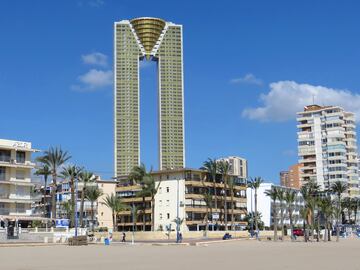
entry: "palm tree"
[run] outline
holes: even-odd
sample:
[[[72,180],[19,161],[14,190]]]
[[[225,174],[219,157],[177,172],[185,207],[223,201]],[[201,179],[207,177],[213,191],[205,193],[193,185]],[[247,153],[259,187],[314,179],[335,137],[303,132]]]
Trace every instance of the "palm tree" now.
[[[230,193],[231,207],[231,230],[234,230],[234,206],[235,208],[234,201],[234,195],[235,179],[232,177],[231,176],[228,180],[228,184]]]
[[[136,224],[138,215],[138,211],[140,208],[140,206],[133,204],[130,206],[128,206],[130,211],[132,215],[132,220],[134,231],[136,231]]]
[[[43,194],[44,212],[44,217],[48,217],[47,213],[46,202],[46,193],[48,178],[51,174],[51,171],[48,165],[44,164],[41,167],[36,170],[35,175],[42,175],[44,178],[44,187]]]
[[[348,216],[348,220],[347,220],[350,225],[351,221],[352,205],[351,197],[350,199],[350,197],[346,197],[342,200],[341,205],[342,203],[342,209],[346,209]],[[345,212],[344,215],[345,217]]]
[[[357,224],[357,214],[360,200],[358,199],[360,198],[352,198],[351,201],[351,208],[354,213],[354,224]]]
[[[329,220],[331,217],[333,213],[333,209],[332,202],[330,197],[326,197],[328,198],[324,198],[320,199],[319,204],[319,208],[324,218],[324,226],[325,230],[324,235],[324,241],[330,240],[329,237],[330,234],[329,233],[330,228],[329,223],[330,223]],[[328,237],[327,235],[328,233]]]
[[[211,177],[212,181],[213,181],[214,199],[214,207],[216,210],[214,211],[217,211],[218,207],[217,202],[216,183],[216,178],[218,171],[218,163],[216,159],[214,158],[215,159],[208,158],[208,160],[203,163],[203,165],[202,169],[206,170]]]
[[[92,227],[92,231],[94,231],[95,222],[94,215],[94,204],[103,194],[102,190],[95,186],[91,186],[86,189],[86,196],[85,194],[86,199],[90,201],[91,205],[91,213]]]
[[[85,227],[84,218],[84,204],[86,191],[88,184],[89,184],[95,181],[96,179],[95,175],[91,172],[83,170],[79,175],[79,179],[83,184],[82,190],[81,193],[80,212],[80,214],[79,223],[81,227]]]
[[[294,240],[293,233],[293,218],[294,204],[296,200],[296,192],[292,190],[286,190],[285,194],[284,199],[287,205],[288,214],[290,223],[291,233],[291,238],[292,242]]]
[[[285,191],[281,189],[278,189],[278,198],[280,205],[280,221],[282,237],[282,242],[284,239],[284,210],[284,205]]]
[[[269,196],[272,201],[272,212],[274,223],[274,241],[277,241],[277,225],[278,227],[277,220],[277,209],[276,202],[278,198],[278,194],[279,192],[278,188],[274,187],[273,186],[270,190],[266,190],[265,193],[268,197]]]
[[[212,196],[209,189],[205,189],[208,190],[204,193],[203,194],[203,199],[206,205],[205,222],[206,226],[205,227],[205,234],[207,237],[208,227],[209,227],[208,220],[209,213],[210,211],[210,216],[212,216]]]
[[[75,209],[75,181],[79,176],[81,172],[81,168],[73,165],[68,165],[70,166],[65,167],[61,173],[61,177],[64,179],[68,179],[70,181],[71,197],[71,201],[72,209]],[[73,210],[71,217],[71,226],[74,226],[75,224],[75,213]]]
[[[333,194],[335,194],[338,200],[337,204],[336,219],[336,229],[337,235],[336,240],[338,243],[339,239],[340,230],[339,232],[339,226],[341,211],[341,198],[342,194],[346,192],[348,188],[347,184],[341,181],[335,181],[331,186],[330,190],[331,190]]]
[[[260,177],[255,177],[253,180],[252,177],[248,183],[248,187],[252,189],[254,189],[255,193],[254,197],[255,211],[255,216],[257,216],[257,193],[258,189],[263,182],[264,182],[262,178]],[[255,218],[255,231],[258,232],[258,220],[259,219]],[[256,233],[257,238],[258,237],[258,233]],[[251,199],[252,201],[252,198]]]
[[[68,201],[66,201],[61,204],[61,205],[66,214],[66,218],[69,219],[73,212],[74,212],[70,202]]]
[[[307,228],[308,222],[308,217],[310,213],[310,212],[309,208],[305,206],[300,209],[300,213],[301,217],[303,220],[303,225],[304,237],[304,241],[307,242],[308,240],[308,232]]]
[[[157,193],[161,182],[159,181],[157,184],[151,173],[147,173],[144,177],[143,180],[144,192],[150,196],[151,198],[151,228],[153,232],[155,229],[155,196]]]
[[[145,215],[146,207],[146,202],[145,198],[150,195],[149,194],[144,184],[144,178],[147,173],[145,165],[141,162],[140,166],[134,166],[129,175],[129,180],[133,181],[136,184],[140,184],[142,188],[141,191],[137,192],[136,196],[142,198],[142,215],[143,231],[145,231],[146,227],[146,213]]]
[[[230,166],[229,162],[225,160],[222,160],[218,162],[219,171],[222,176],[222,180],[224,187],[224,193],[223,191],[224,197],[224,218],[225,230],[229,229],[228,228],[228,219],[227,200],[227,188],[228,176],[230,168]]]
[[[51,209],[52,207],[51,213],[51,217],[52,219],[56,219],[56,203],[57,183],[58,169],[67,161],[71,158],[67,151],[64,151],[60,148],[55,147],[57,148],[50,147],[49,150],[45,151],[45,155],[38,158],[37,160],[42,163],[48,166],[51,172],[52,178],[51,199]]]
[[[121,201],[121,199],[114,194],[112,193],[111,195],[107,195],[104,200],[104,204],[109,208],[112,210],[113,228],[114,231],[117,231],[117,214],[121,211],[128,209],[129,207]]]

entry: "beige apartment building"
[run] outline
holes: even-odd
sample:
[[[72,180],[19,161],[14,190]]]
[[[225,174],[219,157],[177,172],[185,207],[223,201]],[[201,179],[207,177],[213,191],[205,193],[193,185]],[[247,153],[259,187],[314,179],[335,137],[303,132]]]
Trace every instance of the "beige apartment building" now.
[[[227,157],[219,159],[219,160],[223,160],[228,162],[230,166],[230,169],[229,174],[243,179],[247,179],[248,177],[248,164],[246,159],[236,156],[230,156],[228,157]]]
[[[25,223],[32,219],[32,214],[31,205],[36,200],[40,200],[42,197],[33,195],[34,185],[31,180],[31,172],[35,165],[32,161],[31,158],[32,153],[39,151],[33,148],[30,142],[17,141],[0,139],[0,219],[3,223],[7,220],[14,221],[21,221]]]
[[[102,190],[103,194],[98,200],[97,203],[97,218],[98,226],[101,227],[106,227],[109,229],[113,229],[113,225],[112,210],[108,207],[106,206],[104,202],[106,197],[112,195],[110,194],[115,194],[116,187],[117,183],[117,181],[113,180],[98,180],[97,182],[98,188]]]
[[[301,188],[301,184],[300,177],[301,169],[303,166],[303,164],[297,164],[290,166],[289,170],[280,172],[280,182],[281,186],[290,188],[299,189]]]
[[[225,190],[221,175],[217,175],[215,182],[213,181],[206,171],[195,169],[183,168],[185,169],[154,171],[152,174],[156,182],[158,189],[154,199],[154,217],[152,217],[151,209],[152,202],[151,197],[142,198],[137,196],[137,192],[141,191],[141,185],[133,182],[125,177],[119,180],[118,186],[116,188],[116,194],[129,206],[133,205],[139,209],[136,218],[135,225],[137,230],[142,230],[144,226],[143,220],[145,220],[145,230],[151,230],[151,219],[154,218],[155,230],[167,230],[168,228],[175,229],[176,227],[175,219],[179,218],[183,221],[181,225],[181,230],[186,231],[203,230],[208,222],[210,230],[218,228],[225,229],[224,216],[224,204],[226,195],[227,207],[227,217],[228,221],[227,225],[230,229],[231,221],[231,207],[233,203],[234,209],[234,226],[239,229],[247,225],[244,221],[246,213],[246,180],[235,176],[229,176],[234,182],[234,187],[232,191],[228,185]],[[122,230],[131,230],[133,225],[131,211],[123,211],[118,214],[118,228]],[[210,201],[206,201],[205,193],[210,195]]]

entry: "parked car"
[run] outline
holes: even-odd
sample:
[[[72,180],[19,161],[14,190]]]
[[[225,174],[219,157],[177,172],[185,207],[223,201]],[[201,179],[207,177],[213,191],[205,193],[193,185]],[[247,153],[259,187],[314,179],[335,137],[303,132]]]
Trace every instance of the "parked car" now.
[[[294,229],[293,231],[293,235],[296,236],[304,236],[304,231],[301,229]]]

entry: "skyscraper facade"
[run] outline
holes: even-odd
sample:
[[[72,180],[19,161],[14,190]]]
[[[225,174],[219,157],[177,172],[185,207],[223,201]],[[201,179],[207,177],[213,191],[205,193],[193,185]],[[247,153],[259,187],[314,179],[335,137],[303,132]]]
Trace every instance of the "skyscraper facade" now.
[[[183,82],[183,53],[182,26],[156,18],[145,17],[115,22],[114,28],[114,69],[115,147],[115,176],[128,175],[132,168],[140,163],[140,80],[139,75],[140,61],[153,61],[157,62],[158,78],[158,116],[159,138],[158,142],[159,148],[159,169],[170,169],[183,168],[185,164],[184,137],[184,105]]]
[[[299,112],[297,117],[298,125],[298,145],[299,163],[304,164],[301,168],[300,178],[302,183],[312,180],[316,182],[323,190],[327,189],[336,181],[342,181],[348,185],[349,196],[359,196],[359,184],[358,163],[356,134],[355,117],[353,113],[344,111],[341,107],[335,106],[325,106],[311,105],[305,107],[303,112]]]

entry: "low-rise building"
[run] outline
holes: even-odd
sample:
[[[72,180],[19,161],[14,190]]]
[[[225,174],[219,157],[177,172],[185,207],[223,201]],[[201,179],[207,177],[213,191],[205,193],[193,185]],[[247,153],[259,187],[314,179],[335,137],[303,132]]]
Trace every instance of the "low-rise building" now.
[[[139,210],[134,224],[138,230],[151,230],[151,219],[154,218],[154,230],[161,230],[176,229],[175,219],[179,218],[182,221],[181,226],[181,230],[203,230],[208,222],[210,229],[225,228],[224,217],[224,200],[226,197],[227,205],[227,225],[230,229],[231,222],[232,204],[233,206],[234,226],[238,229],[242,228],[247,225],[244,221],[246,214],[246,180],[235,176],[229,176],[229,181],[233,181],[234,185],[232,190],[227,184],[226,190],[220,174],[214,182],[205,170],[183,168],[185,169],[180,169],[156,171],[151,173],[156,183],[157,191],[153,201],[150,196],[141,197],[137,196],[142,188],[141,184],[128,180],[127,177],[120,177],[116,192],[123,202],[131,206],[137,207]],[[122,211],[118,214],[118,228],[125,230],[131,230],[133,225],[132,218],[130,210]],[[152,203],[154,203],[154,217],[152,217]]]
[[[275,187],[280,189],[284,191],[291,190],[296,191],[296,199],[293,205],[293,214],[292,212],[293,222],[294,226],[298,226],[302,225],[303,221],[300,214],[300,210],[304,205],[304,201],[301,194],[299,190],[281,186],[276,185],[272,183],[262,183],[257,191],[257,210],[261,215],[261,219],[264,223],[264,227],[272,227],[274,224],[274,218],[273,211],[274,207],[276,207],[278,223],[280,227],[280,218],[281,214],[280,205],[281,202],[277,200],[275,206],[270,197],[266,195],[266,191],[273,189]],[[252,188],[247,188],[247,212],[255,212],[255,192]],[[289,228],[290,221],[285,201],[282,201],[285,208],[284,215],[284,224]]]
[[[32,153],[39,151],[32,148],[31,142],[17,141],[0,139],[0,219],[4,227],[9,222],[15,222],[25,226],[34,218],[31,205],[37,200],[41,200],[40,196],[34,194],[34,185],[31,178],[32,174],[32,170],[35,166],[31,158]]]

